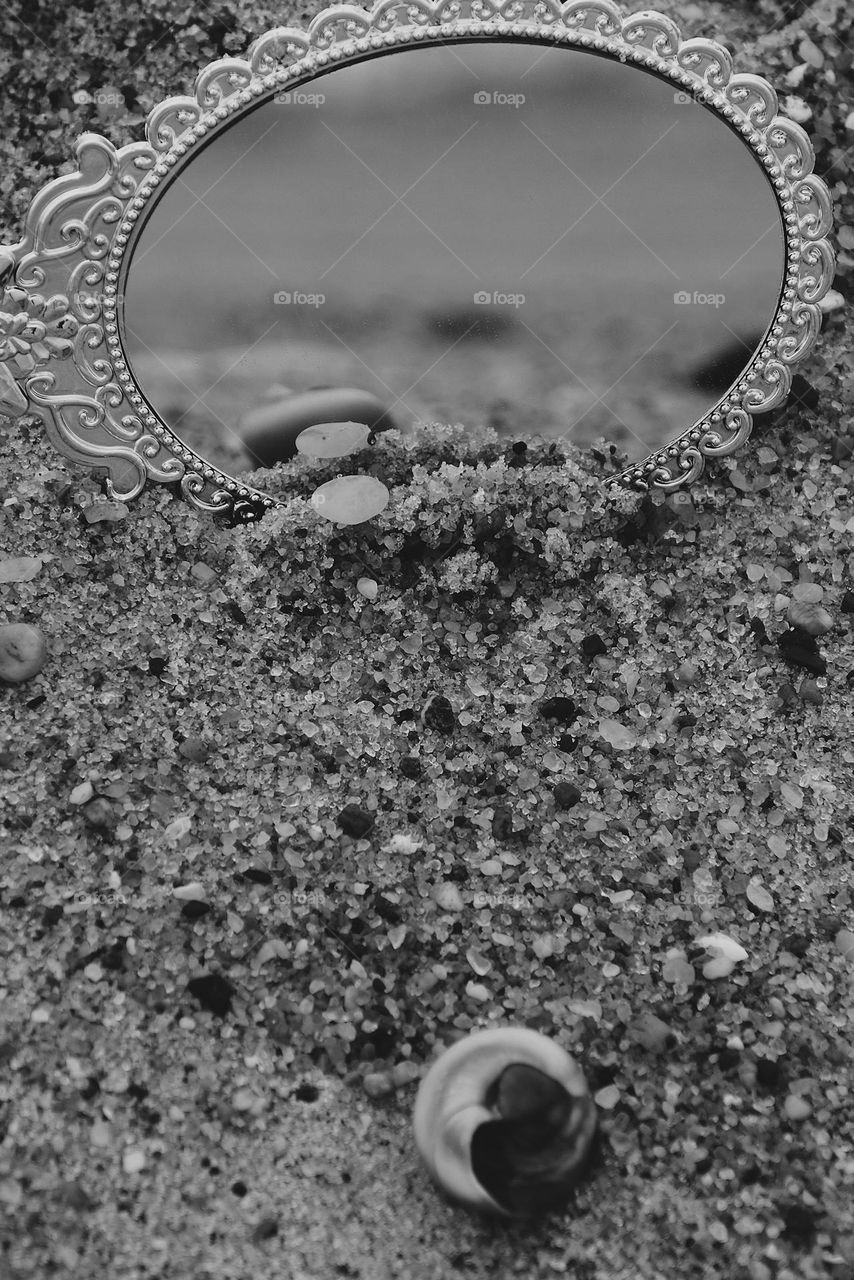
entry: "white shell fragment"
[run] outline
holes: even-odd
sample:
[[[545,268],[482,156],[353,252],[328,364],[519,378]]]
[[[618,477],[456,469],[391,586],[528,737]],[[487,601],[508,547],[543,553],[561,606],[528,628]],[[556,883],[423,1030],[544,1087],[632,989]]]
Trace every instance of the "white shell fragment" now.
[[[748,959],[748,952],[729,935],[718,932],[698,938],[696,945],[705,947],[712,957],[704,964],[703,975],[710,980],[728,976],[733,970],[736,964]]]
[[[337,477],[318,487],[309,499],[319,515],[339,524],[352,525],[367,521],[382,512],[388,504],[391,495],[385,485],[374,477],[362,475]]]
[[[479,1127],[508,1115],[495,1107],[494,1095],[504,1073],[511,1067],[532,1067],[574,1098],[587,1098],[587,1106],[575,1109],[572,1159],[583,1165],[595,1132],[598,1117],[582,1069],[572,1056],[552,1040],[530,1029],[508,1026],[473,1032],[440,1055],[421,1081],[415,1103],[413,1122],[416,1145],[431,1175],[449,1196],[470,1208],[513,1217],[514,1210],[496,1200],[479,1179],[473,1166],[473,1140]]]
[[[296,438],[295,447],[300,454],[316,458],[336,458],[346,456],[355,452],[367,445],[372,429],[363,423],[348,421],[323,423],[311,426],[302,431]]]

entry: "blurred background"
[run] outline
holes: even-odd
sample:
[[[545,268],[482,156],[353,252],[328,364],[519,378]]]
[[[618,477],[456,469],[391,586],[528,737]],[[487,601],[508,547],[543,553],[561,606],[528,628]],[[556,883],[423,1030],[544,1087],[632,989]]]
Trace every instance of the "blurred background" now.
[[[783,272],[783,230],[769,183],[750,152],[719,118],[657,77],[587,53],[515,43],[423,47],[333,70],[253,110],[196,156],[165,192],[142,230],[125,289],[125,342],[141,387],[167,423],[218,466],[235,473],[252,465],[241,442],[242,423],[253,410],[312,387],[358,387],[380,397],[403,428],[416,430],[419,420],[490,424],[517,440],[539,434],[587,443],[603,434],[635,459],[670,439],[706,412],[746,363],[774,313]]]

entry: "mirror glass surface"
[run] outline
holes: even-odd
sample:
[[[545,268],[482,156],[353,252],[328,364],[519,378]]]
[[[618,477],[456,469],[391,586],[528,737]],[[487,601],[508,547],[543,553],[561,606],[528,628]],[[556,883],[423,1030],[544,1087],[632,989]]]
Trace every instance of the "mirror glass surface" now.
[[[381,397],[404,430],[422,421],[488,423],[515,441],[539,434],[586,444],[603,435],[636,461],[671,440],[712,408],[748,362],[774,315],[784,269],[783,228],[773,192],[753,154],[718,116],[655,75],[589,53],[528,43],[480,41],[396,51],[327,72],[255,107],[189,160],[159,198],[142,228],[124,285],[123,338],[135,376],[154,409],[184,440],[218,467],[236,475],[253,465],[240,439],[246,416],[288,394],[319,387],[357,387]]]

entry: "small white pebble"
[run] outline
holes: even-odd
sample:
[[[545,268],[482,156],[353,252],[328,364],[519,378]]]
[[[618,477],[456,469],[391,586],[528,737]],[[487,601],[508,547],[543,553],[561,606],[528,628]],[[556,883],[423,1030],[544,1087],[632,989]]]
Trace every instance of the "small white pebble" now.
[[[192,882],[178,886],[173,889],[173,897],[183,901],[194,901],[205,902],[207,898],[206,892],[201,882]]]
[[[774,910],[774,899],[768,890],[758,882],[751,880],[746,889],[746,895],[749,901],[760,910],[769,912]]]
[[[118,522],[124,520],[129,515],[129,509],[127,505],[121,502],[106,500],[99,500],[84,508],[82,513],[87,523],[91,524],[99,522]]]
[[[29,582],[34,579],[42,568],[42,560],[37,557],[23,556],[21,557],[11,557],[0,560],[0,584]]]
[[[854,964],[854,932],[845,928],[841,928],[837,933],[835,937],[835,945],[845,959]]]
[[[454,912],[461,912],[464,908],[463,899],[457,886],[451,881],[446,881],[436,886],[433,892],[434,901],[444,910]]]
[[[378,593],[378,584],[374,579],[367,577],[360,577],[356,583],[357,590],[361,596],[371,601],[376,600]]]
[[[392,1092],[394,1085],[391,1077],[387,1073],[373,1072],[366,1075],[363,1081],[363,1087],[368,1096],[374,1098],[378,1098],[386,1095]]]
[[[84,977],[93,982],[99,982],[103,977],[103,970],[99,964],[94,962],[85,966],[83,970]]]
[[[823,597],[824,593],[823,589],[820,584],[812,582],[799,582],[792,588],[792,595],[795,600],[804,603],[813,604],[820,603]]]
[[[25,623],[11,623],[0,626],[0,679],[9,683],[21,683],[29,679],[40,671],[45,663],[47,655],[46,641],[42,632],[37,628]]]
[[[818,603],[794,599],[790,602],[787,612],[787,619],[790,625],[798,627],[813,636],[820,636],[832,629],[834,622],[832,615]]]
[[[125,1150],[123,1154],[123,1166],[125,1173],[132,1174],[140,1172],[146,1166],[146,1158],[143,1149],[131,1147]]]
[[[217,574],[211,567],[202,562],[197,562],[192,567],[190,571],[192,577],[203,585],[208,585],[217,579]]]
[[[796,95],[789,95],[784,100],[784,113],[797,123],[803,124],[812,118],[812,110],[802,98]]]
[[[470,998],[484,1004],[490,999],[490,994],[487,988],[482,984],[469,981],[466,985],[465,991]]]
[[[707,979],[713,980],[729,976],[735,966],[734,961],[727,957],[723,956],[717,956],[704,964],[702,972]]]
[[[613,1109],[617,1104],[620,1098],[620,1091],[617,1085],[611,1084],[600,1089],[594,1096],[593,1100],[600,1109],[607,1110]]]
[[[829,289],[825,295],[819,300],[818,305],[821,311],[826,314],[837,310],[845,306],[845,299],[841,293],[834,289]]]
[[[598,725],[598,730],[601,737],[617,750],[627,750],[633,748],[637,743],[637,736],[634,730],[613,719],[603,718]]]
[[[94,789],[91,781],[85,780],[76,786],[71,792],[69,796],[69,802],[71,805],[78,806],[86,803],[94,797]]]
[[[847,115],[844,123],[844,127],[848,130],[854,131],[854,110]]]
[[[253,1106],[256,1100],[252,1090],[246,1087],[242,1087],[237,1089],[232,1097],[232,1105],[235,1110],[240,1111],[249,1111]]]
[[[784,1107],[785,1113],[788,1118],[793,1121],[803,1120],[811,1114],[812,1109],[810,1104],[807,1099],[797,1095],[789,1095],[785,1100]]]

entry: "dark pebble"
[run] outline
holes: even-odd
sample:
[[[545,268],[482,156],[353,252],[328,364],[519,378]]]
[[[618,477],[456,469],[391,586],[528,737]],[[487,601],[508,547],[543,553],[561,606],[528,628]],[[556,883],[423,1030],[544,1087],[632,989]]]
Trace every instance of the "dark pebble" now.
[[[562,734],[558,741],[558,748],[565,753],[570,753],[575,750],[578,745],[578,739],[570,734]]]
[[[231,1010],[231,1004],[235,989],[229,981],[220,975],[216,974],[208,974],[190,980],[187,985],[188,990],[199,1002],[201,1006],[221,1018],[227,1015]]]
[[[156,676],[161,676],[168,666],[168,657],[160,655],[154,655],[149,658],[148,669],[149,674]]]
[[[252,1231],[251,1236],[252,1242],[257,1243],[272,1238],[278,1234],[278,1220],[274,1217],[268,1216],[261,1219]]]
[[[193,920],[205,915],[209,912],[210,908],[209,904],[198,900],[191,900],[184,903],[181,910],[181,915],[185,918]]]
[[[840,608],[842,612],[848,614],[854,614],[854,592],[847,590],[843,595]]]
[[[198,763],[202,763],[207,760],[210,754],[210,747],[201,739],[197,737],[188,737],[179,745],[178,752],[182,757],[190,762]]]
[[[352,803],[345,806],[338,815],[337,821],[344,834],[357,838],[364,836],[374,825],[374,816],[356,804]]]
[[[792,629],[782,635],[779,641],[780,650],[785,660],[791,664],[802,668],[818,675],[826,675],[827,667],[826,660],[818,651],[813,638],[798,629]]]
[[[416,779],[421,777],[423,771],[421,762],[419,758],[414,756],[405,756],[400,761],[400,772],[406,777],[412,779]]]
[[[757,1082],[765,1088],[773,1089],[787,1085],[787,1074],[781,1062],[759,1057],[756,1063],[756,1072]]]
[[[272,883],[272,874],[263,868],[249,868],[244,873],[244,878],[258,884],[268,885]]]
[[[232,1184],[231,1189],[232,1193],[239,1198],[243,1198],[247,1193],[248,1189],[246,1185],[241,1179]]]
[[[547,719],[554,720],[561,724],[568,726],[572,725],[578,716],[578,706],[570,697],[559,695],[542,700],[538,707],[540,715]]]
[[[581,643],[581,647],[582,651],[586,656],[591,658],[608,652],[608,647],[600,635],[594,633],[584,638]]]
[[[783,1216],[785,1224],[783,1234],[786,1238],[807,1243],[815,1236],[817,1230],[816,1211],[808,1206],[796,1203],[788,1206],[783,1212]]]
[[[297,1088],[292,1096],[298,1100],[304,1102],[315,1102],[319,1096],[319,1091],[315,1085],[303,1081]]]
[[[565,781],[561,781],[554,788],[554,797],[556,805],[563,809],[570,809],[579,802],[582,796],[582,792],[575,784]]]
[[[779,687],[778,696],[785,705],[792,705],[798,701],[798,696],[795,687],[789,682],[785,682]]]
[[[495,839],[500,840],[506,840],[512,838],[513,834],[513,815],[511,809],[506,806],[496,806],[494,812],[492,823],[492,834]]]
[[[456,719],[451,704],[447,698],[442,695],[437,694],[431,696],[421,713],[421,722],[425,727],[446,735],[452,734],[456,726]]]
[[[811,939],[806,935],[799,933],[791,933],[784,937],[781,944],[783,950],[787,951],[799,958],[803,958],[811,945]]]
[[[108,800],[102,797],[97,797],[86,804],[83,810],[83,815],[86,822],[90,827],[103,830],[110,828],[114,822],[114,812],[113,807]]]

